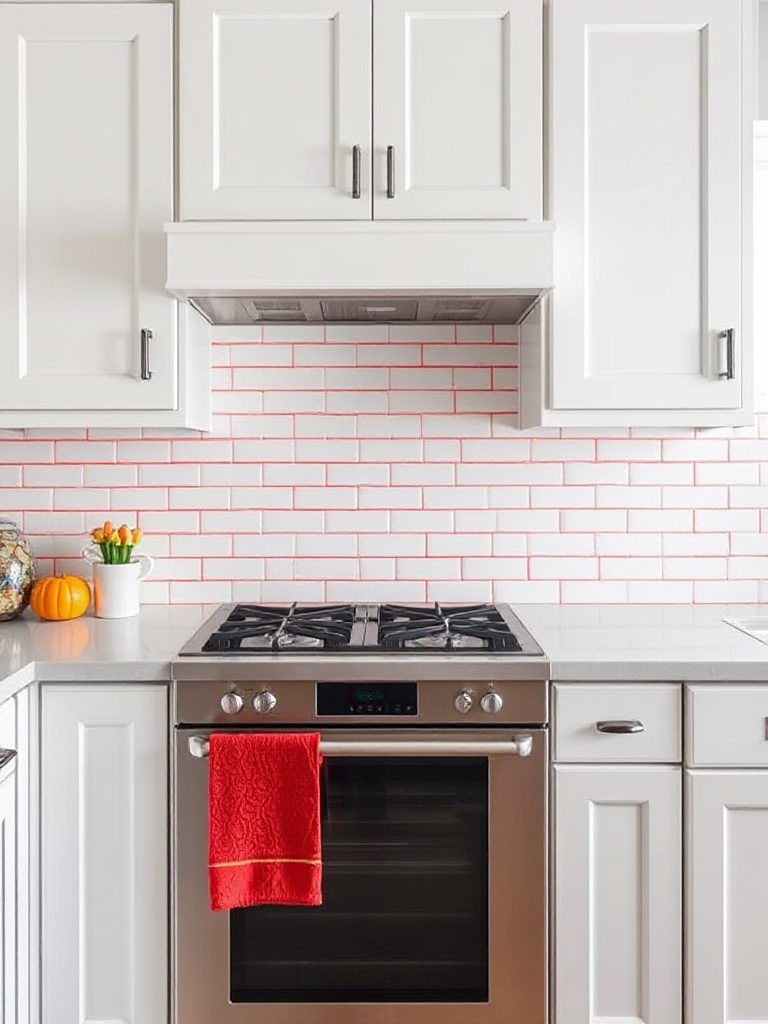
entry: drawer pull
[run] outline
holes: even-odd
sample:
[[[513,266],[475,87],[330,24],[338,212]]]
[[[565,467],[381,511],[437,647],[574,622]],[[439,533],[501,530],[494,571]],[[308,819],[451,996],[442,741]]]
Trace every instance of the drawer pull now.
[[[643,732],[645,728],[644,724],[638,720],[606,720],[596,722],[596,727],[598,732],[610,734],[631,734]]]

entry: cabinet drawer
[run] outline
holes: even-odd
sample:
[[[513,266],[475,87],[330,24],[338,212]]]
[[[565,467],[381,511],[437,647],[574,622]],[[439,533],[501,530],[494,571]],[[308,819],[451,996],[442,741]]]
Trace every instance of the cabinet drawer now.
[[[675,684],[617,685],[558,684],[554,686],[554,741],[555,759],[560,761],[675,762],[681,760],[681,688]],[[598,722],[604,729],[623,728],[625,723],[639,723],[641,728],[634,732],[601,731]]]
[[[768,766],[768,686],[727,686],[689,685],[687,689],[686,744],[686,761],[693,766]]]

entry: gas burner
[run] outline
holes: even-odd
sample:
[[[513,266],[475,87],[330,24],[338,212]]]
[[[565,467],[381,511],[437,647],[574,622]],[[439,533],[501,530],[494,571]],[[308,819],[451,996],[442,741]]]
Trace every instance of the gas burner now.
[[[400,651],[470,650],[474,652],[483,651],[522,651],[521,646],[505,620],[494,605],[479,605],[444,608],[436,603],[432,609],[394,605],[382,605],[379,612],[379,641],[382,648]]]
[[[303,607],[295,604],[288,607],[271,607],[255,605],[236,605],[229,615],[208,638],[201,649],[205,653],[247,653],[327,649],[331,650],[347,647],[350,643],[355,617],[354,607],[347,605]]]

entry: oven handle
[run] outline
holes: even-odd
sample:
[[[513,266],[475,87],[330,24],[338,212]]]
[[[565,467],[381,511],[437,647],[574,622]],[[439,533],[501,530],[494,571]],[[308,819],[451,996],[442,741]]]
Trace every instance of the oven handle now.
[[[373,740],[357,741],[320,741],[320,753],[327,757],[340,756],[428,756],[432,755],[447,756],[478,756],[511,755],[522,757],[529,757],[533,750],[533,735],[528,733],[514,735],[511,740],[491,742],[469,741],[377,741]],[[188,748],[191,755],[197,758],[205,758],[209,756],[210,745],[207,736],[191,735],[188,740]]]

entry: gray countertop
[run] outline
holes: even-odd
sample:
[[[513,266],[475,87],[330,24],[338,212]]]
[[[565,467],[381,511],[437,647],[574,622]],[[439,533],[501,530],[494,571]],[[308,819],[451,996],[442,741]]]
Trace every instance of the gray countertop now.
[[[613,681],[768,681],[768,646],[723,622],[724,618],[764,617],[768,622],[768,607],[751,605],[519,605],[513,608],[548,655],[552,680]],[[175,606],[147,605],[135,618],[108,620],[87,616],[68,622],[40,622],[29,609],[20,619],[0,623],[0,700],[32,680],[72,682],[153,682],[169,680],[171,662],[181,647],[215,609],[213,605]]]

